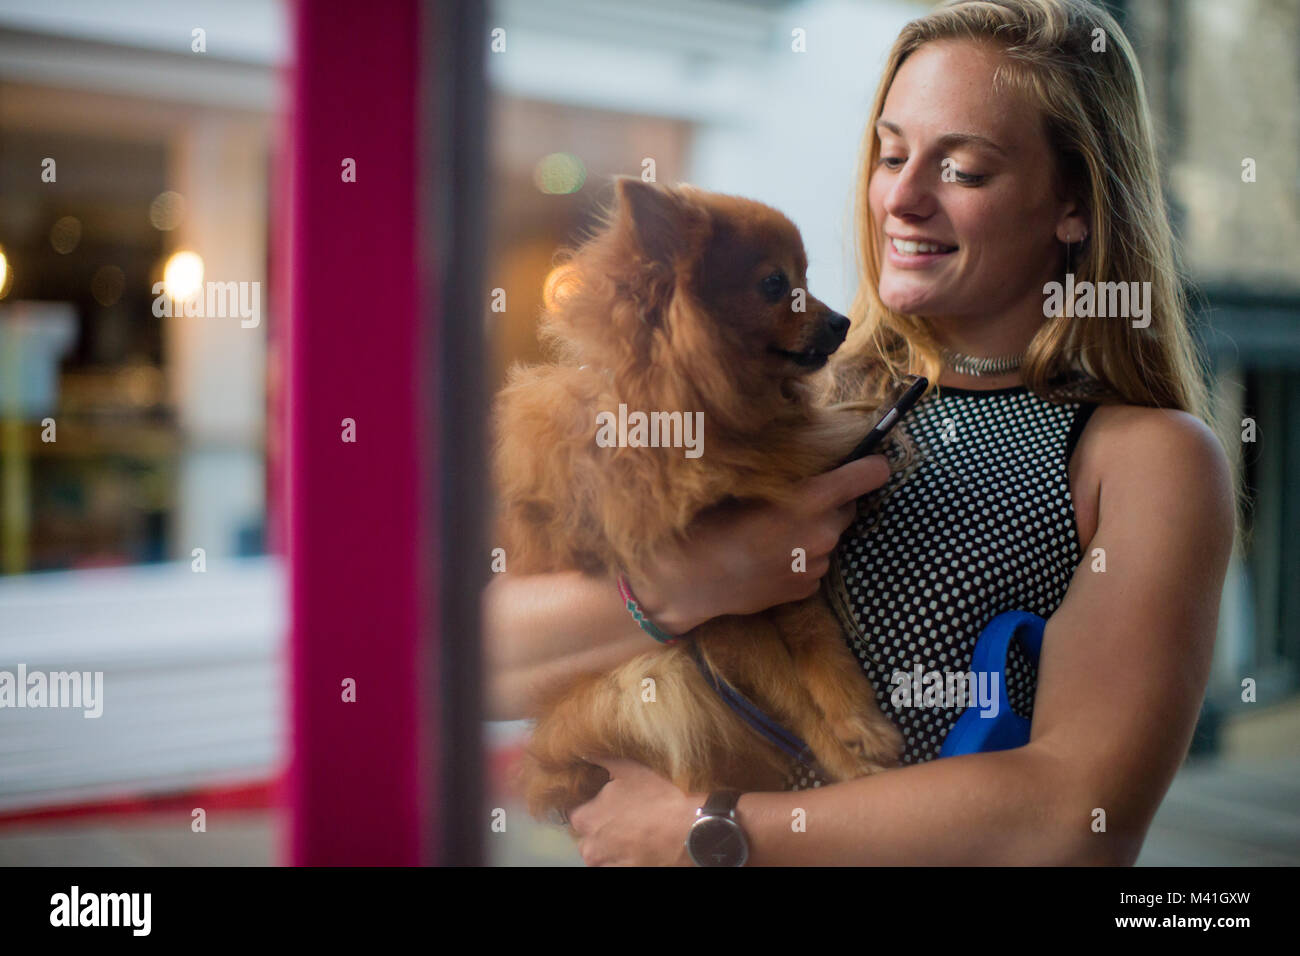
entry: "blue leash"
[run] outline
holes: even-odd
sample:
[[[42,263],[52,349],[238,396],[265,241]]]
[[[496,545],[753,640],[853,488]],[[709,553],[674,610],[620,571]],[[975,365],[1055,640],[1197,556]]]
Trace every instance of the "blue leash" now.
[[[1010,705],[1005,674],[1007,657],[1013,640],[1019,640],[1031,663],[1038,664],[1046,621],[1042,617],[1028,612],[1010,611],[998,615],[984,628],[974,650],[970,670],[977,675],[987,673],[994,676],[997,687],[997,716],[986,717],[979,706],[968,706],[947,734],[939,754],[940,758],[965,754],[1005,750],[1023,746],[1029,742],[1031,721],[1015,714]]]
[[[723,678],[711,670],[705,662],[699,650],[697,641],[690,639],[689,650],[701,673],[728,706],[755,731],[791,758],[810,770],[820,773],[824,773],[815,760],[807,743],[771,718]]]

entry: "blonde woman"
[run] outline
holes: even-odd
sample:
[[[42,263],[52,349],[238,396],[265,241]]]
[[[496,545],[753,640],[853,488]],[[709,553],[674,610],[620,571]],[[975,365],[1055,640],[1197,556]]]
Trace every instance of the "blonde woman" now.
[[[729,815],[749,865],[1130,864],[1188,747],[1207,682],[1222,587],[1234,536],[1234,472],[1209,426],[1207,396],[1188,330],[1140,72],[1130,45],[1110,15],[1085,0],[956,2],[907,25],[893,47],[865,132],[857,211],[862,280],[832,384],[839,398],[877,405],[907,373],[924,373],[934,385],[903,423],[911,456],[867,458],[810,481],[804,507],[739,509],[701,522],[688,550],[662,556],[656,573],[632,584],[645,612],[661,629],[682,635],[715,615],[749,613],[812,593],[823,577],[864,669],[864,684],[905,734],[904,764],[894,771],[832,785],[792,773],[790,790],[711,800],[707,814]],[[527,717],[535,690],[578,671],[608,669],[645,650],[649,639],[626,611],[614,583],[572,574],[498,580],[485,597],[493,717]],[[1040,661],[1012,657],[1006,674],[1014,710],[1033,719],[1030,743],[1012,750],[933,760],[957,715],[949,708],[898,702],[898,672],[968,670],[973,643],[988,620],[1007,610],[1029,611],[1048,619]],[[611,782],[570,818],[587,864],[690,864],[686,835],[711,795],[684,793],[640,764],[610,759]],[[810,548],[808,573],[791,572],[791,543]],[[791,827],[795,807],[806,814],[807,828]]]

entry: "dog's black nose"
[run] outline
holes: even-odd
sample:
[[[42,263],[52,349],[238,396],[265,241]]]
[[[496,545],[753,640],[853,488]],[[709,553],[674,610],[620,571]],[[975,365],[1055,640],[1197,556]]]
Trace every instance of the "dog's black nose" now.
[[[830,332],[842,341],[846,335],[851,323],[847,317],[839,313],[831,312],[827,314],[826,325]]]

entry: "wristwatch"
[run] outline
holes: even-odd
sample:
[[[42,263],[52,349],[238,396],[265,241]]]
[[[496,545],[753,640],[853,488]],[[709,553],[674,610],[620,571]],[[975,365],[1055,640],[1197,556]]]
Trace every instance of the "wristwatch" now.
[[[736,806],[742,793],[735,790],[724,790],[711,793],[703,806],[697,810],[697,818],[691,827],[686,840],[687,853],[698,867],[743,866],[748,859],[749,849],[745,834],[736,818]]]

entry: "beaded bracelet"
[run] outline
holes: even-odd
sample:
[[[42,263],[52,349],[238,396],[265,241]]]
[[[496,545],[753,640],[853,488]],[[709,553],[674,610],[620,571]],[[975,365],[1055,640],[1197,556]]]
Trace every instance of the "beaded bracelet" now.
[[[618,585],[620,593],[625,602],[625,606],[642,629],[660,643],[667,645],[675,644],[680,639],[668,634],[658,627],[645,613],[632,592],[629,584],[625,575],[620,573],[618,577]]]

